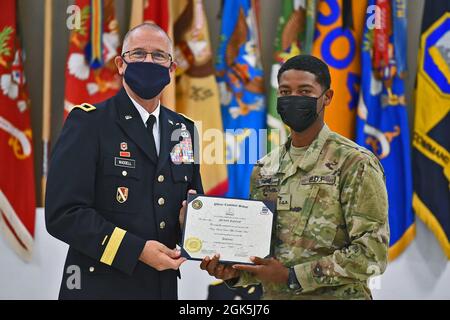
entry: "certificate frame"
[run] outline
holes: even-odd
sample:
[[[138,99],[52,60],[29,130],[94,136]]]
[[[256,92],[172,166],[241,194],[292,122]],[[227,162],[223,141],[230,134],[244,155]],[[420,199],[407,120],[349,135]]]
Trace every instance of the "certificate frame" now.
[[[220,196],[213,196],[201,194],[188,194],[187,199],[187,206],[185,216],[184,226],[183,226],[181,242],[180,246],[181,250],[181,256],[194,261],[202,261],[202,258],[193,257],[189,254],[185,248],[186,234],[186,226],[188,225],[189,217],[192,214],[189,209],[190,208],[189,204],[197,198],[200,197],[220,199],[235,200],[240,200],[248,202],[256,202],[263,203],[272,213],[272,219],[270,228],[271,232],[270,236],[269,251],[268,255],[260,258],[267,258],[273,256],[273,244],[275,232],[275,227],[277,218],[276,205],[276,201],[264,200],[247,199],[239,198],[232,198]],[[234,264],[255,265],[251,262],[246,262],[227,260],[222,259],[222,255],[219,259],[220,263],[229,265]]]

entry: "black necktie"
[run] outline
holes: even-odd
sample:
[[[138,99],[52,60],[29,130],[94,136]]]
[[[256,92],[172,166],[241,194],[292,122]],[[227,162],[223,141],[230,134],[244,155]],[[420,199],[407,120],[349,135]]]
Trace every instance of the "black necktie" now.
[[[154,125],[156,121],[156,117],[154,115],[150,115],[147,121],[146,122],[147,127],[147,131],[149,135],[151,149],[150,151],[153,156],[154,154],[155,159],[157,159],[158,158],[155,141],[153,133],[153,125]]]

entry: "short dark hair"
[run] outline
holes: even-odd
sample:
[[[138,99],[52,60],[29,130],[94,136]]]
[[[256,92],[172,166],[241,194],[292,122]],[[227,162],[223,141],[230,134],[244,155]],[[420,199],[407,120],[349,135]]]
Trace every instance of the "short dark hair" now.
[[[278,72],[277,78],[279,83],[281,75],[286,71],[291,69],[305,71],[312,73],[316,76],[316,81],[321,85],[324,90],[329,89],[331,84],[331,79],[329,69],[327,65],[320,59],[316,57],[309,55],[297,55],[287,60],[280,68]]]

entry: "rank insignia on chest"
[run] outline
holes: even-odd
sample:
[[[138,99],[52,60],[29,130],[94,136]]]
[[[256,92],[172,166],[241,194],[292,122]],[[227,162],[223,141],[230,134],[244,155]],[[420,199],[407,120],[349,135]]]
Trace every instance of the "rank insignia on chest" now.
[[[279,194],[277,198],[277,210],[289,210],[290,208],[291,198],[291,194]]]
[[[128,197],[128,188],[126,187],[118,187],[117,190],[116,198],[119,203],[123,203],[127,201]]]
[[[122,142],[120,145],[120,149],[123,151],[126,151],[128,148],[128,146],[126,142]]]

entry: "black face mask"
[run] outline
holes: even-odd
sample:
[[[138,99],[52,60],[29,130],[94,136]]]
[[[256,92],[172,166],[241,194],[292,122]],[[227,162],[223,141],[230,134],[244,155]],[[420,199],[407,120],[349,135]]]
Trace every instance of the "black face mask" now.
[[[277,111],[280,115],[283,122],[293,130],[296,132],[301,132],[305,130],[311,126],[315,121],[317,119],[318,115],[323,109],[318,113],[316,112],[317,104],[318,99],[327,91],[324,91],[319,97],[315,97],[301,96],[294,95],[278,97],[277,102]]]
[[[124,76],[125,81],[134,93],[135,92],[140,98],[148,100],[156,97],[170,82],[169,68],[150,62],[134,62],[132,63],[128,63]]]

